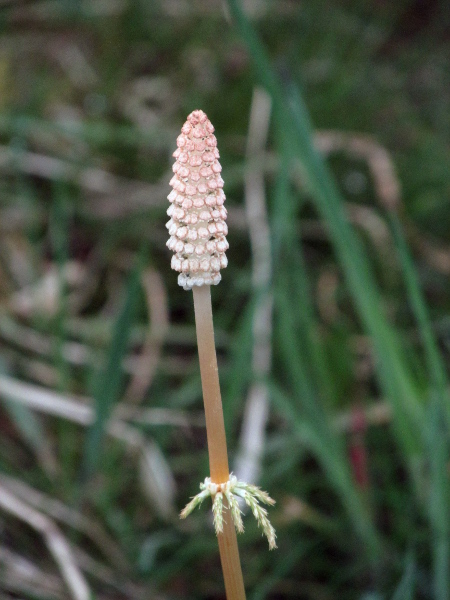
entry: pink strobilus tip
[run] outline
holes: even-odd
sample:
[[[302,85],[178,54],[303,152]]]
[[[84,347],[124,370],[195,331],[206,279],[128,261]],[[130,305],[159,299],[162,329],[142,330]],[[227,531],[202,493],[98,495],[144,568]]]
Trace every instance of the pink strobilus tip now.
[[[227,267],[227,259],[225,253],[229,246],[226,237],[228,231],[226,221],[227,212],[224,206],[225,195],[223,191],[224,182],[220,174],[222,169],[219,160],[219,154],[213,125],[202,110],[195,110],[187,118],[177,139],[177,149],[173,154],[176,160],[173,166],[174,175],[170,182],[173,191],[167,196],[171,204],[167,212],[170,218],[166,225],[170,236],[167,245],[174,253],[171,263],[172,269],[179,272],[178,284],[187,290],[197,286],[217,284],[221,279],[220,269]]]

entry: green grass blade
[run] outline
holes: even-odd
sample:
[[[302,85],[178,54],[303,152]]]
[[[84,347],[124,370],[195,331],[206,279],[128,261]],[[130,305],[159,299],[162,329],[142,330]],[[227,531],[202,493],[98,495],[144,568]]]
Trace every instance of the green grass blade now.
[[[414,600],[415,584],[415,562],[413,556],[408,556],[403,575],[392,597],[392,600]]]
[[[39,417],[28,407],[6,398],[5,397],[3,405],[24,441],[38,458],[41,464],[47,472],[47,475],[55,476],[55,461],[49,444],[49,440]]]
[[[448,380],[444,363],[439,351],[433,331],[427,307],[419,283],[412,259],[404,236],[399,218],[396,214],[390,213],[389,218],[392,232],[398,253],[410,303],[418,325],[425,352],[425,358],[429,375],[434,386],[442,397],[447,408],[446,410],[450,412],[450,405],[448,391],[447,393]]]
[[[122,367],[122,363],[125,356],[136,310],[140,287],[140,276],[144,261],[144,253],[142,251],[128,281],[125,300],[120,313],[116,321],[106,366],[97,379],[94,395],[95,420],[88,431],[85,443],[84,452],[83,474],[84,478],[89,478],[96,471],[100,464],[103,434],[108,420],[114,407],[120,396],[124,377]]]
[[[58,308],[52,320],[52,328],[54,332],[54,338],[52,351],[53,359],[57,374],[57,387],[62,392],[70,391],[70,367],[63,354],[63,350],[66,339],[65,325],[68,316],[67,295],[67,268],[69,259],[70,231],[70,199],[68,185],[59,181],[54,181],[52,188],[52,209],[50,215],[49,229],[52,248],[53,260],[58,266],[58,285],[57,294]],[[76,463],[76,456],[73,452],[78,433],[71,423],[61,420],[58,424],[58,442],[59,456],[61,464],[60,484],[66,498],[71,496],[74,476],[78,467]]]
[[[242,315],[237,330],[239,332],[236,339],[232,344],[232,348],[230,353],[232,357],[231,363],[225,378],[226,382],[223,393],[223,409],[226,428],[229,432],[235,417],[240,407],[244,401],[244,392],[250,381],[252,374],[249,364],[251,363],[251,359],[253,340],[252,331],[255,306],[255,301],[254,299],[249,302]]]
[[[369,512],[356,488],[351,474],[346,456],[341,445],[332,430],[324,431],[324,424],[318,426],[303,418],[293,405],[291,400],[280,387],[272,382],[270,386],[270,390],[275,409],[280,413],[293,428],[300,440],[316,457],[334,490],[340,499],[349,520],[360,537],[364,542],[370,559],[376,559],[379,555],[381,544],[378,534],[373,525]]]
[[[276,562],[276,564],[271,568],[270,573],[262,578],[255,587],[252,594],[250,596],[250,600],[264,600],[270,593],[273,587],[287,576],[290,571],[292,571],[302,558],[309,553],[313,549],[314,543],[301,540],[288,555],[281,555]]]
[[[275,295],[275,334],[277,342],[277,349],[287,373],[292,389],[298,394],[299,404],[311,422],[320,423],[323,418],[327,418],[320,406],[317,391],[311,377],[306,358],[305,353],[300,350],[300,346],[304,347],[295,330],[293,330],[290,315],[293,309],[286,293],[286,289],[280,289],[279,285]]]
[[[362,323],[371,337],[377,357],[378,375],[381,383],[391,402],[396,419],[396,428],[404,449],[412,457],[421,453],[416,434],[421,431],[422,408],[411,374],[407,371],[398,336],[388,323],[381,309],[382,301],[366,252],[360,240],[349,223],[344,207],[344,203],[322,158],[315,149],[312,142],[313,134],[306,107],[297,89],[291,86],[289,101],[297,128],[299,147],[299,155],[305,166],[316,206],[322,217],[327,223],[337,256],[341,263],[356,307],[359,313]]]
[[[50,233],[54,258],[58,266],[59,278],[58,301],[58,310],[54,320],[55,339],[54,348],[54,360],[57,368],[59,380],[59,389],[62,391],[67,390],[69,379],[69,375],[68,366],[63,356],[62,351],[65,339],[64,324],[67,317],[67,286],[65,282],[65,272],[69,258],[69,198],[67,186],[58,182],[54,182],[53,189],[53,203],[50,224]]]
[[[9,417],[24,441],[38,459],[48,476],[55,477],[57,469],[56,461],[53,454],[49,438],[39,416],[34,413],[29,407],[18,402],[11,398],[2,397],[4,410],[8,413]],[[8,370],[7,366],[1,359],[0,364],[0,373],[8,375]]]
[[[261,82],[273,98],[274,116],[302,164],[304,177],[317,209],[327,224],[338,258],[342,266],[362,322],[371,336],[376,353],[379,379],[391,403],[394,415],[394,426],[403,450],[408,457],[412,475],[417,477],[419,456],[422,450],[421,439],[423,410],[412,375],[407,372],[397,336],[387,322],[381,310],[381,298],[363,247],[348,221],[342,199],[321,157],[314,147],[312,129],[307,110],[299,93],[291,86],[286,97],[285,91],[271,68],[267,53],[237,0],[227,0],[230,12],[253,60],[254,67]]]
[[[332,384],[326,363],[323,345],[319,343],[317,332],[317,324],[314,313],[314,306],[302,246],[295,225],[295,211],[300,209],[301,200],[294,201],[294,195],[291,190],[290,181],[289,165],[291,160],[285,137],[280,131],[279,139],[280,166],[275,184],[274,201],[271,217],[275,251],[274,256],[274,264],[280,264],[282,259],[287,277],[286,287],[287,297],[291,297],[296,303],[298,308],[290,313],[293,325],[297,322],[299,331],[302,337],[302,344],[305,348],[304,356],[308,357],[315,380],[325,397],[331,398],[332,390]],[[274,279],[275,287],[278,281],[277,269]]]
[[[450,489],[448,483],[447,465],[448,459],[450,406],[446,370],[434,337],[428,312],[401,226],[398,216],[390,213],[391,228],[401,263],[409,300],[418,325],[425,352],[425,359],[431,383],[434,388],[429,406],[428,453],[431,470],[429,500],[426,505],[433,534],[433,565],[435,597],[446,599],[450,598],[450,577],[449,573],[450,555],[450,529],[448,525]]]
[[[444,410],[439,396],[436,392],[430,402],[428,413],[428,457],[430,468],[429,495],[427,505],[432,534],[433,576],[435,597],[444,600],[449,600],[450,596],[450,510],[450,487],[447,467],[450,457],[450,437]]]

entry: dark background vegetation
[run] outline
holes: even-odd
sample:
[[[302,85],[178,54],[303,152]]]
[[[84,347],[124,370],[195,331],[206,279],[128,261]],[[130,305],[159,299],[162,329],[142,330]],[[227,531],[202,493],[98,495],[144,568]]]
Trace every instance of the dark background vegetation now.
[[[165,214],[175,139],[189,111],[202,108],[216,127],[229,213],[229,263],[220,285],[212,290],[220,373],[232,469],[247,457],[256,481],[278,501],[269,514],[277,531],[279,549],[271,553],[250,515],[238,541],[249,599],[354,600],[450,599],[449,387],[450,321],[450,6],[446,1],[204,0],[0,0],[0,600],[85,598],[114,599],[224,598],[217,543],[205,508],[183,522],[176,516],[208,472],[191,293],[178,288],[166,246]]]

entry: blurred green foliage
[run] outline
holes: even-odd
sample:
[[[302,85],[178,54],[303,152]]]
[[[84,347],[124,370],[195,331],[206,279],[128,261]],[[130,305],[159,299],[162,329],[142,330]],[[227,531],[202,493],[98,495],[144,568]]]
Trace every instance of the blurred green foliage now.
[[[0,485],[54,520],[75,549],[78,562],[96,598],[224,598],[216,541],[206,512],[198,512],[182,523],[176,513],[196,491],[208,470],[191,295],[178,288],[165,243],[171,156],[180,127],[191,110],[202,107],[216,127],[229,211],[229,265],[213,295],[217,345],[231,464],[237,455],[248,390],[252,384],[253,319],[263,297],[273,293],[272,368],[263,380],[270,397],[260,484],[278,501],[270,516],[277,530],[279,550],[270,554],[250,518],[239,541],[248,598],[443,600],[450,598],[449,382],[450,236],[449,8],[446,2],[269,1],[137,0],[9,0],[0,6],[0,290],[2,305],[0,316]],[[0,499],[0,590],[3,598],[68,598],[69,591],[40,534],[4,509]],[[254,87],[266,89],[273,111],[263,163],[273,265],[268,288],[256,290],[252,283],[252,253],[245,216],[244,177],[251,165],[246,150]],[[33,580],[16,569],[24,557],[44,576]],[[45,495],[37,498],[19,486],[26,484]]]

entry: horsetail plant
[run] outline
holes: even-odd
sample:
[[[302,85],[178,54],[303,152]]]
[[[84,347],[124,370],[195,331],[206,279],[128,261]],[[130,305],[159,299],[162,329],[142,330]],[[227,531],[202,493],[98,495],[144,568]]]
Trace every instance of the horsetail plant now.
[[[242,533],[244,529],[238,498],[242,498],[249,507],[268,540],[270,549],[276,548],[276,534],[267,517],[267,512],[259,503],[273,505],[275,501],[257,487],[239,480],[229,472],[227,448],[214,338],[210,286],[218,284],[221,279],[220,269],[227,267],[226,249],[228,250],[225,199],[216,138],[213,134],[214,128],[204,112],[198,109],[189,115],[177,139],[177,149],[173,155],[176,160],[173,166],[174,175],[170,182],[173,189],[168,197],[171,204],[167,212],[170,218],[166,226],[170,235],[167,245],[174,253],[170,267],[179,272],[178,282],[184,289],[193,291],[196,330],[206,422],[210,475],[200,485],[201,492],[192,498],[179,516],[185,518],[208,497],[211,496],[215,530],[217,535],[226,591],[228,600],[243,600],[245,593],[235,530]]]

